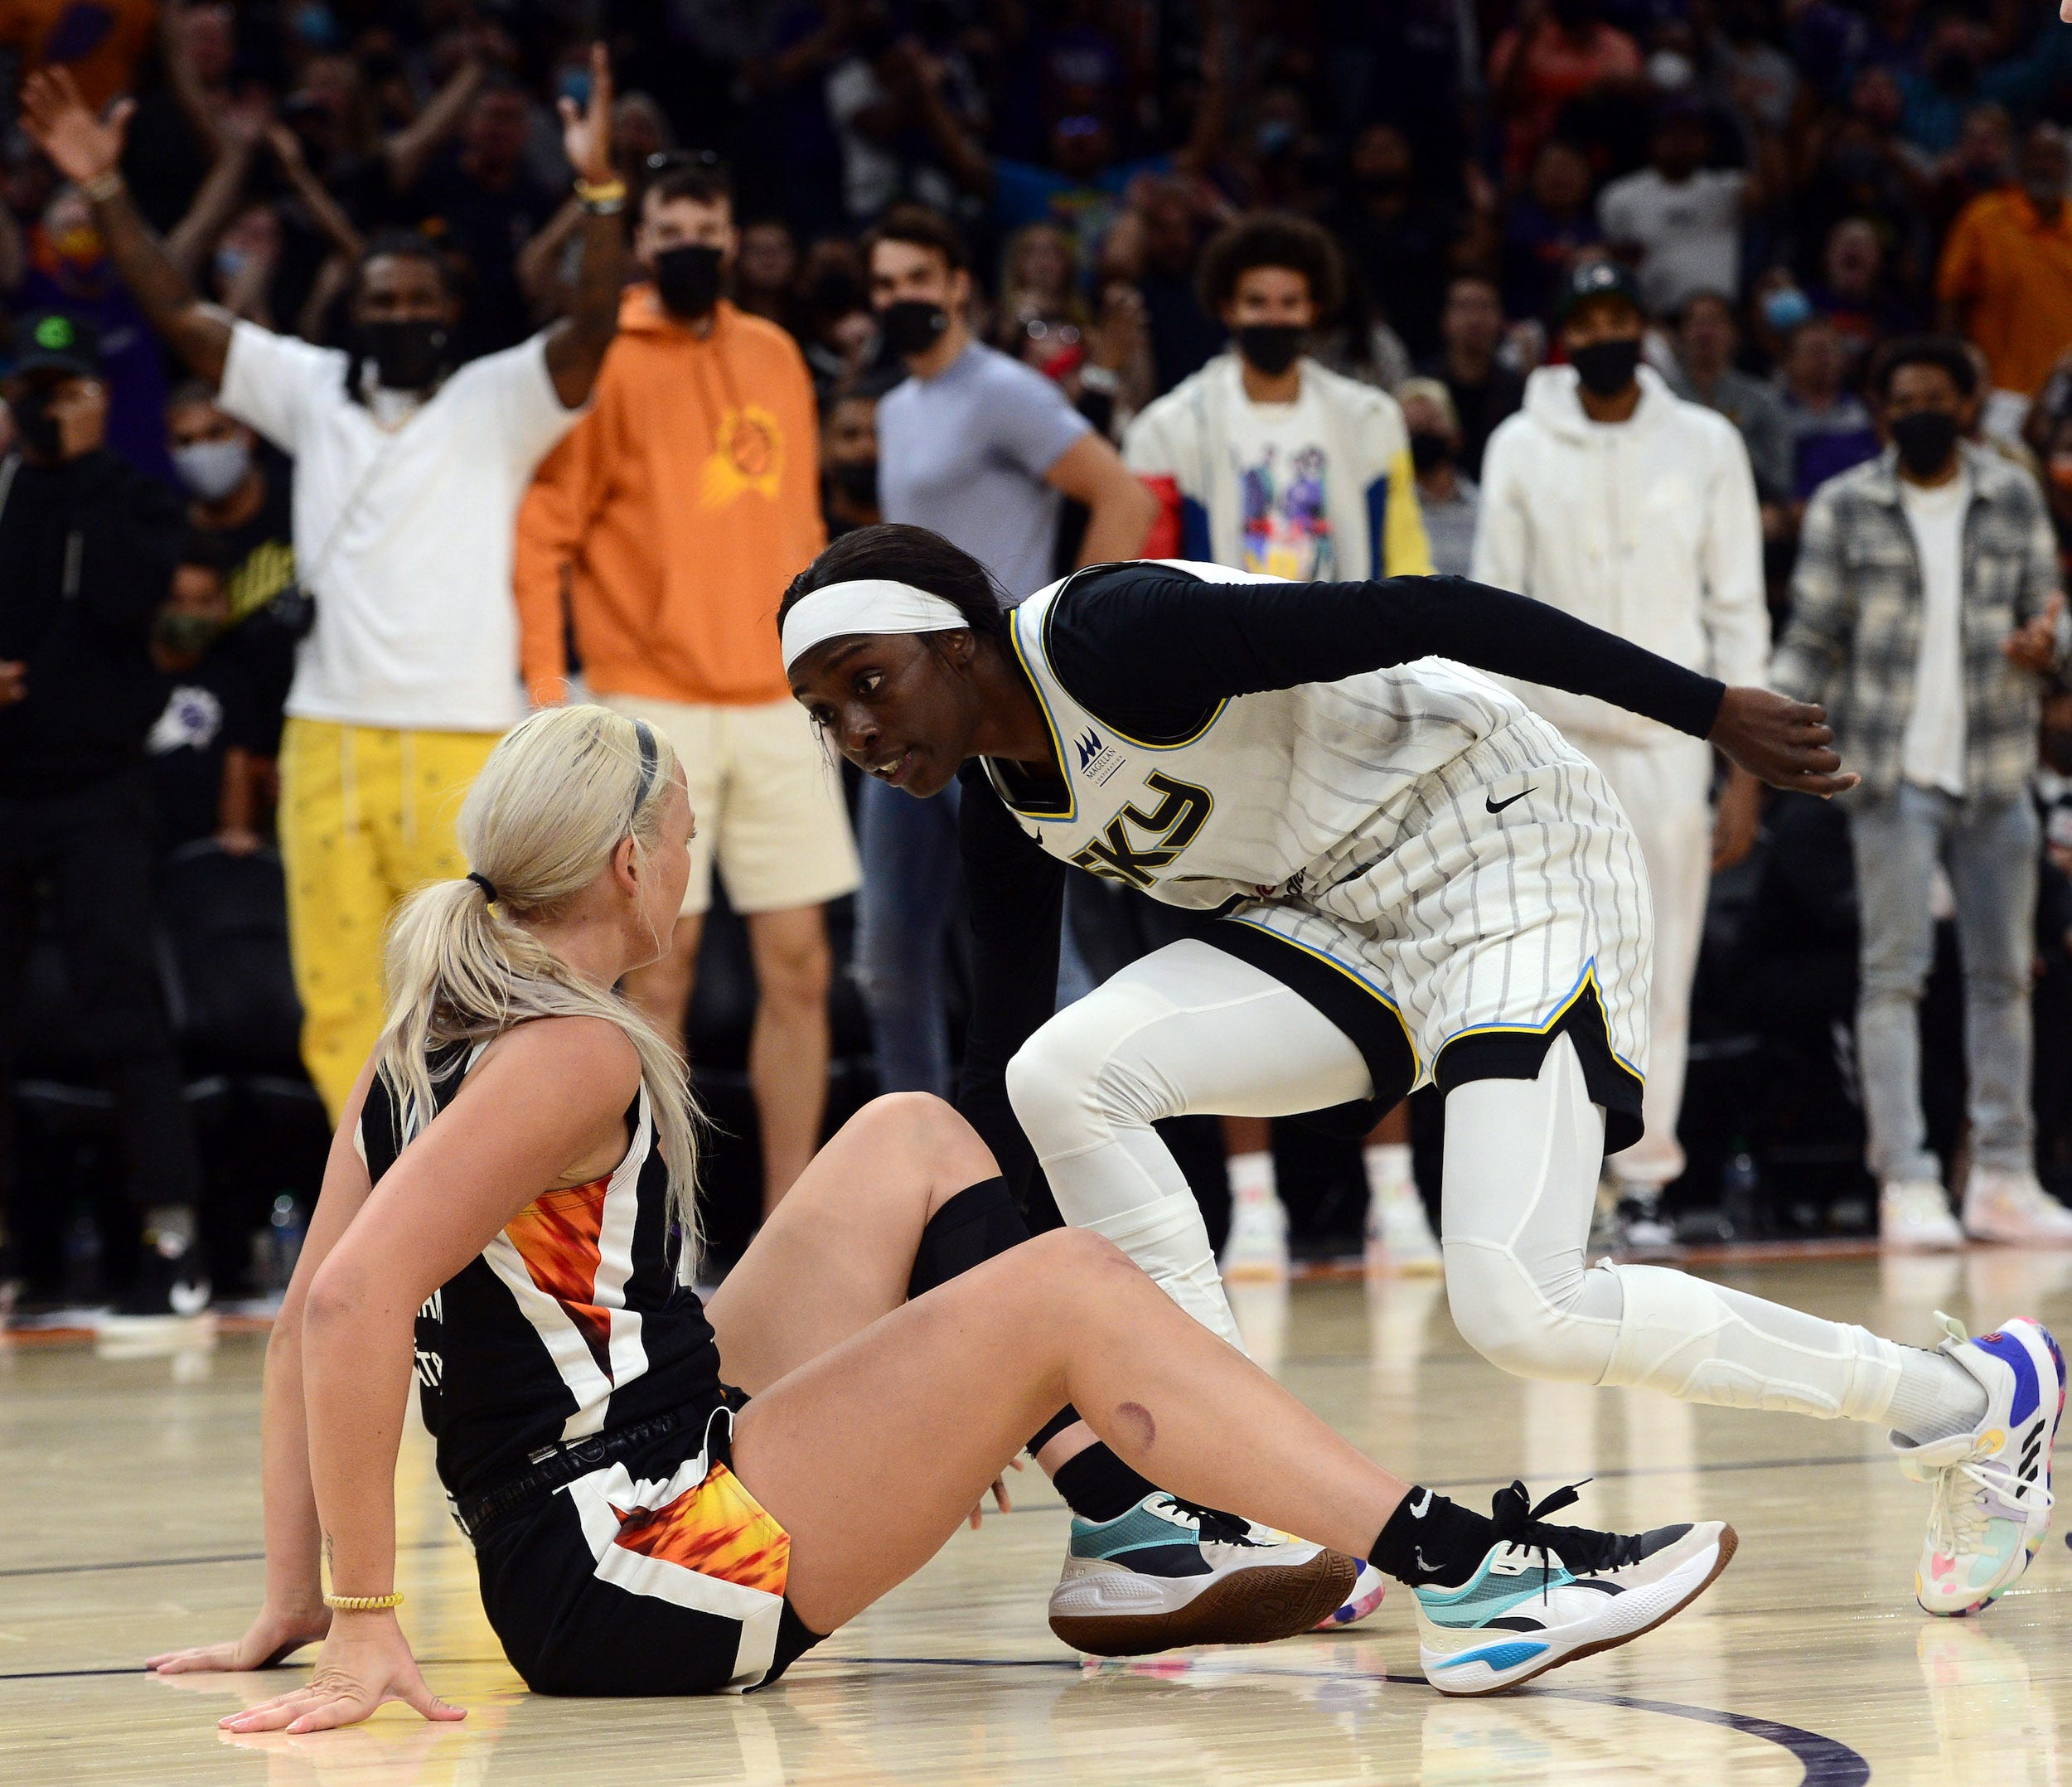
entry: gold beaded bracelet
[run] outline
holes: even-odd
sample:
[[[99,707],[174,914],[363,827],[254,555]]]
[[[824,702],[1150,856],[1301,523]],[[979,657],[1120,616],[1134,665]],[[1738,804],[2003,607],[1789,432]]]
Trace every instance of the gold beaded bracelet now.
[[[366,1611],[392,1609],[402,1604],[405,1596],[399,1591],[381,1596],[353,1596],[326,1593],[322,1598],[327,1607],[341,1611]]]

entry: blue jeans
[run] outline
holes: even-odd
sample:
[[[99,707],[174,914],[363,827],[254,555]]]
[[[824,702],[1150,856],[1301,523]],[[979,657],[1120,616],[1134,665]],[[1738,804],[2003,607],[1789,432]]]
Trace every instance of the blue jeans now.
[[[859,845],[862,866],[853,969],[869,1018],[880,1092],[925,1091],[947,1098],[952,1091],[946,999],[946,954],[961,876],[957,821],[961,787],[953,780],[939,795],[921,800],[869,777],[859,789]],[[1061,1008],[1092,990],[1095,980],[1067,925],[1062,937],[1058,1004]]]
[[[951,1091],[946,995],[946,950],[960,879],[957,824],[961,787],[954,780],[938,795],[922,800],[868,777],[860,788],[859,821],[862,879],[858,896],[854,972],[869,1017],[880,1091],[924,1091],[947,1098]]]
[[[1928,1150],[1920,1095],[1919,1005],[1933,961],[1934,925],[1930,909],[1934,868],[1940,861],[1953,889],[1964,990],[1968,1100],[1973,1158],[1982,1165],[2026,1172],[2034,1168],[2030,985],[2038,870],[2039,822],[2029,799],[1969,802],[1939,791],[1903,783],[1892,797],[1853,806],[1849,813],[1861,918],[1858,1041],[1868,1134],[1868,1165],[1881,1181],[1938,1179],[1938,1163]]]

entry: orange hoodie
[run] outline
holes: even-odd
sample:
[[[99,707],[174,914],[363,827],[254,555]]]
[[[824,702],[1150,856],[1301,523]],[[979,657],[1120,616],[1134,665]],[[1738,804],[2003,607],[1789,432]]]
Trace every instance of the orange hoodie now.
[[[781,328],[720,302],[711,331],[703,340],[663,312],[650,285],[628,291],[590,410],[542,464],[518,514],[514,569],[525,681],[535,702],[565,699],[564,594],[586,679],[593,690],[703,705],[749,705],[789,699],[773,617],[786,584],[825,544],[820,505],[816,409],[808,372],[797,347]]]

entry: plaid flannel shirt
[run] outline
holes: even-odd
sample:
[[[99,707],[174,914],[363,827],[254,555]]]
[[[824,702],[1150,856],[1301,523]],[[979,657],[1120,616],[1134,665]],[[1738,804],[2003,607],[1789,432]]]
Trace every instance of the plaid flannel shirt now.
[[[1881,457],[1833,478],[1816,490],[1805,511],[1789,625],[1770,662],[1770,684],[1781,693],[1825,705],[1844,767],[1861,775],[1861,797],[1889,797],[1902,780],[1902,744],[1915,697],[1924,597],[1914,535],[1901,506],[1895,455],[1889,447]],[[2008,635],[2042,611],[2060,585],[2055,544],[2045,504],[2031,475],[1997,453],[1962,443],[1973,492],[1964,527],[1962,622],[1968,797],[2001,801],[2022,793],[2036,765],[2041,683],[2002,654]],[[2063,660],[2069,629],[2060,624],[2058,652]]]

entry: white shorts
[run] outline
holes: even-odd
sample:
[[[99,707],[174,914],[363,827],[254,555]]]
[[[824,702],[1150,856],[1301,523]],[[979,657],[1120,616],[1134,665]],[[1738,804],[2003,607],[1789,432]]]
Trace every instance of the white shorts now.
[[[1647,1056],[1653,920],[1648,882],[1637,840],[1604,774],[1545,720],[1526,715],[1446,763],[1416,786],[1401,835],[1384,855],[1327,886],[1242,908],[1203,933],[1207,940],[1264,968],[1325,1011],[1368,1056],[1378,1115],[1412,1088],[1435,1082],[1445,1090],[1474,1078],[1534,1078],[1555,1034],[1571,1033],[1584,1063],[1593,1099],[1608,1110],[1608,1152],[1637,1140]],[[1347,1128],[1372,1119],[1365,1107],[1345,1115]]]
[[[715,860],[733,908],[747,914],[814,906],[849,893],[858,886],[861,874],[837,768],[825,754],[804,709],[791,700],[753,705],[692,705],[617,694],[598,695],[600,703],[630,718],[645,719],[666,736],[683,765],[697,829],[690,846],[691,869],[681,914],[701,914],[709,907],[711,876]]]

